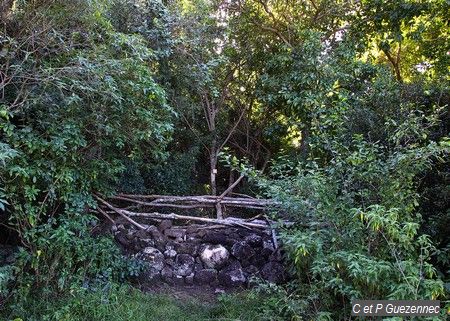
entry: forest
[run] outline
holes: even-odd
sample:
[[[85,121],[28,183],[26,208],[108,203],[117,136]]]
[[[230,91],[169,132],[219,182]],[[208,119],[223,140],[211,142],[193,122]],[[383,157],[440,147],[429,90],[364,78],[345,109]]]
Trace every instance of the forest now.
[[[0,320],[28,321],[129,320],[363,320],[350,315],[352,299],[441,300],[441,316],[425,318],[391,317],[382,320],[444,320],[450,311],[450,196],[449,137],[450,5],[446,0],[0,0]],[[151,206],[152,218],[169,217],[175,225],[199,221],[248,229],[267,225],[282,249],[282,260],[289,277],[275,284],[255,276],[248,286],[218,294],[206,285],[193,294],[154,291],[137,281],[147,266],[137,256],[127,253],[114,231],[127,224],[148,233],[135,210]],[[149,205],[142,195],[157,199]]]

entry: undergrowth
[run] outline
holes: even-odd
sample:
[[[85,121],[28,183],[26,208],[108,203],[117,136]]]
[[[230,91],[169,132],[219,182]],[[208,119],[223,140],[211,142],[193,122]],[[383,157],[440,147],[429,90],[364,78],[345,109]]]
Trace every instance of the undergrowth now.
[[[194,321],[207,320],[263,320],[262,310],[254,303],[254,293],[245,293],[233,295],[223,295],[219,297],[217,303],[209,304],[194,299],[178,300],[165,294],[152,294],[146,293],[127,285],[121,285],[110,283],[93,289],[76,289],[66,295],[56,298],[38,296],[33,299],[18,305],[13,305],[0,312],[0,320],[29,321],[126,321],[131,320],[135,321],[172,320]]]

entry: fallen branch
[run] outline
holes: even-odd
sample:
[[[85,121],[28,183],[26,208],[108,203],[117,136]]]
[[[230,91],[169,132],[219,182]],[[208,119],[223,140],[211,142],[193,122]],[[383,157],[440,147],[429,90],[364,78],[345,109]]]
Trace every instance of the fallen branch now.
[[[129,217],[139,217],[162,220],[166,219],[173,220],[187,220],[201,222],[210,224],[214,224],[230,226],[235,226],[244,228],[249,229],[255,228],[260,229],[267,229],[270,227],[265,222],[260,220],[251,222],[247,222],[242,219],[235,218],[217,219],[200,217],[181,215],[173,213],[166,214],[154,212],[148,213],[133,212],[131,211],[119,208],[111,204],[99,197],[95,196],[96,199],[109,209],[125,218],[128,221],[134,225],[142,229],[146,229],[144,227]]]
[[[149,207],[163,207],[187,209],[202,208],[213,208],[218,206],[243,208],[263,210],[271,206],[278,206],[277,202],[271,200],[250,198],[246,197],[244,198],[226,197],[226,194],[232,190],[228,189],[219,196],[206,195],[198,196],[175,196],[153,195],[139,195],[121,194],[111,197],[111,199],[119,200],[133,203]]]
[[[112,210],[120,215],[129,222],[134,225],[140,229],[145,230],[146,228],[142,225],[132,219],[125,214],[125,213],[129,211],[119,209],[113,206],[107,202],[96,195],[94,195],[95,198],[103,204]]]
[[[99,207],[98,206],[96,210],[99,212],[104,216],[113,224],[115,224],[115,221],[111,218],[112,217],[108,215],[110,214],[108,214]]]

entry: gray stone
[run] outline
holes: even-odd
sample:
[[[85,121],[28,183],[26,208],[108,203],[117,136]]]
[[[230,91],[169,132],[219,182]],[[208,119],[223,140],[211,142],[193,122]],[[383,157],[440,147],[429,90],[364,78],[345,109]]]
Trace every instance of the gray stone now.
[[[154,247],[155,245],[155,243],[153,239],[151,238],[146,238],[144,239],[140,239],[139,242],[144,247],[149,247],[147,246]]]
[[[136,238],[143,239],[148,239],[150,235],[146,230],[138,230],[138,231],[134,233],[134,235]]]
[[[262,251],[256,251],[255,255],[250,258],[249,261],[250,265],[253,265],[259,268],[261,268],[267,261],[268,256],[264,257],[266,256],[262,255]]]
[[[275,250],[273,244],[274,243],[270,240],[264,240],[263,243],[263,248],[266,249],[270,250],[272,252]]]
[[[173,258],[167,258],[164,260],[165,264],[166,264],[171,267],[173,267],[175,264],[175,262]]]
[[[217,270],[213,269],[203,269],[196,272],[194,277],[194,281],[195,283],[200,285],[213,284],[217,279]]]
[[[166,242],[167,242],[167,238],[154,226],[149,226],[149,228],[147,228],[147,231],[151,236],[152,237],[157,248],[163,251],[164,251]]]
[[[258,274],[259,273],[259,269],[255,266],[253,265],[251,265],[243,269],[244,273],[248,275],[249,276],[253,276]]]
[[[188,226],[186,229],[186,234],[192,234],[197,232],[198,231],[198,227],[194,226],[190,225],[192,226]]]
[[[191,256],[187,254],[178,254],[176,258],[174,268],[174,272],[176,275],[183,276],[187,276],[194,272],[194,258]]]
[[[198,255],[197,254],[197,246],[194,244],[186,242],[181,242],[183,243],[179,243],[175,244],[175,250],[180,254],[188,254],[194,256]]]
[[[237,260],[232,258],[227,262],[227,264],[221,269],[225,271],[228,270],[233,270],[242,269],[241,263]]]
[[[185,277],[185,284],[188,285],[193,285],[194,283],[194,275],[193,273]]]
[[[185,236],[186,233],[184,229],[178,229],[172,228],[164,231],[164,235],[166,235],[166,236],[174,239],[183,240]]]
[[[266,263],[262,269],[261,270],[261,276],[266,280],[273,283],[280,283],[284,281],[286,276],[286,272],[282,264],[278,263],[279,262],[271,261],[273,262]]]
[[[249,245],[254,248],[255,247],[261,247],[263,243],[263,241],[262,237],[256,234],[252,234],[248,236],[247,236],[244,241]]]
[[[218,279],[221,285],[228,287],[236,287],[245,285],[245,284],[247,280],[242,270],[243,269],[236,269],[232,270],[221,270],[218,274]]]
[[[233,245],[231,252],[233,256],[240,260],[247,260],[251,258],[255,253],[251,246],[250,246],[245,242],[238,242]]]
[[[227,261],[229,257],[229,253],[228,251],[224,246],[220,245],[207,245],[202,250],[200,255],[201,259],[206,266],[210,268],[219,268],[224,265]]]
[[[268,260],[268,259],[272,254],[273,252],[274,251],[268,248],[262,248],[259,253],[261,257],[262,257],[266,260]]]
[[[220,288],[216,288],[215,290],[215,294],[225,294],[226,293],[224,289]]]
[[[270,261],[278,261],[278,262],[282,261],[282,254],[279,248],[277,251],[273,252],[271,256],[269,258]]]
[[[164,231],[171,228],[172,226],[172,221],[170,220],[164,220],[160,222],[158,226],[158,230],[161,232],[165,232]]]
[[[173,272],[171,268],[167,266],[166,267],[165,266],[161,272],[161,276],[164,281],[165,282],[171,284],[173,283]]]
[[[131,248],[132,246],[132,242],[126,237],[126,233],[122,232],[124,231],[119,231],[115,236],[115,240],[125,248]]]
[[[150,267],[143,272],[140,277],[143,278],[143,281],[154,284],[155,283],[159,283],[157,282],[161,281],[161,275],[159,271],[151,267]]]
[[[164,256],[158,249],[151,247],[145,247],[140,253],[140,257],[145,261],[149,263],[150,267],[158,271],[162,270],[164,266]]]
[[[229,243],[232,242],[234,242],[228,238],[226,234],[220,232],[212,231],[208,231],[204,237],[203,238],[203,242],[208,243],[215,244],[217,244],[226,245],[224,244],[233,245]]]
[[[167,258],[172,258],[176,257],[177,253],[176,251],[172,249],[169,249],[164,252],[164,256]]]
[[[184,278],[183,276],[175,275],[173,279],[175,285],[184,285]]]

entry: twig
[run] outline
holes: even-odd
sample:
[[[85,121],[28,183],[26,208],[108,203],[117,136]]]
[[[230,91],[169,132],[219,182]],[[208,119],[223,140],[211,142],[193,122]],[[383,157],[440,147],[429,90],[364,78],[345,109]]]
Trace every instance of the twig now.
[[[96,195],[94,195],[95,198],[103,204],[112,210],[120,215],[129,222],[134,225],[140,229],[145,230],[146,228],[132,219],[125,214],[127,213],[131,213],[128,211],[119,209],[113,206],[107,202]]]

